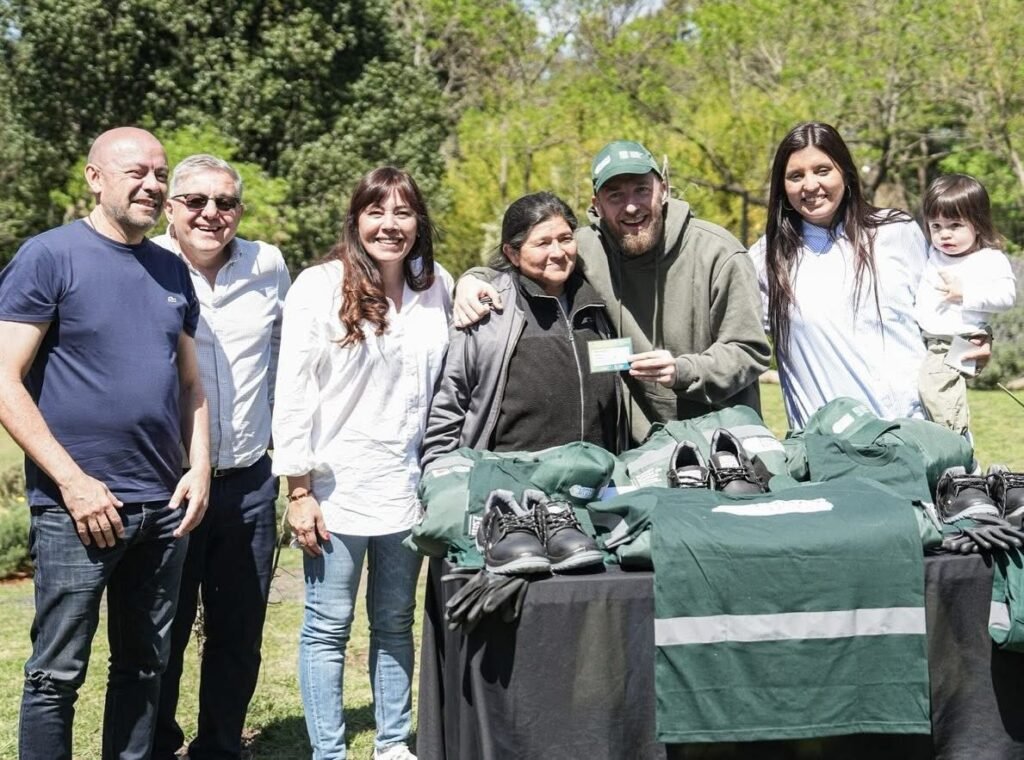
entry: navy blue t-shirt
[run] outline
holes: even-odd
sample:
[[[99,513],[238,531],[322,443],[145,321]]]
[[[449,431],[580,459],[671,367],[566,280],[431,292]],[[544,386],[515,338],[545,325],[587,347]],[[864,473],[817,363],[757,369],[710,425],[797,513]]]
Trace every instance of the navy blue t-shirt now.
[[[81,220],[30,238],[0,275],[0,320],[33,323],[51,323],[24,382],[54,436],[85,473],[105,483],[115,496],[126,503],[168,500],[181,474],[181,428],[177,350],[181,331],[194,336],[200,309],[186,266],[174,254],[147,240],[137,245],[120,244],[101,235]],[[26,483],[30,505],[61,504],[60,491],[52,480],[26,457]]]

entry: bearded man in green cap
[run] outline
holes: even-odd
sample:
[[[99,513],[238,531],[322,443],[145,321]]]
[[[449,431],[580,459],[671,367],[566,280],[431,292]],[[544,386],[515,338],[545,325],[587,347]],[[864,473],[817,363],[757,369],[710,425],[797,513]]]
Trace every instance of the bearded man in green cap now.
[[[670,198],[663,172],[649,151],[637,142],[620,140],[609,143],[594,158],[591,169],[594,194],[588,214],[591,225],[578,228],[576,238],[583,272],[602,298],[618,335],[633,342],[626,382],[629,391],[633,438],[642,440],[652,423],[693,418],[725,407],[744,404],[760,412],[758,376],[769,367],[770,349],[763,328],[761,303],[755,271],[743,245],[724,229],[695,217],[686,201]],[[464,327],[481,320],[492,308],[501,309],[499,295],[489,286],[490,270],[475,267],[458,282],[454,306],[456,326]]]

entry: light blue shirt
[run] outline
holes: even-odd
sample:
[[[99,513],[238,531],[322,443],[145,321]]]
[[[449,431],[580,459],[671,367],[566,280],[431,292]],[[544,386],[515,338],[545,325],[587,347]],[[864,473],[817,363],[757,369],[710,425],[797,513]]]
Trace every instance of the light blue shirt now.
[[[804,222],[803,241],[793,279],[795,302],[791,308],[789,347],[778,369],[785,405],[791,428],[801,430],[809,416],[829,401],[844,395],[862,401],[882,418],[924,417],[917,389],[918,370],[926,352],[913,314],[915,294],[927,260],[927,244],[917,223],[910,221],[882,225],[875,229],[874,257],[878,280],[878,309],[870,278],[866,273],[858,302],[854,303],[855,263],[853,248],[841,229],[833,240],[827,230]],[[758,274],[767,329],[768,299],[764,236],[750,250]]]

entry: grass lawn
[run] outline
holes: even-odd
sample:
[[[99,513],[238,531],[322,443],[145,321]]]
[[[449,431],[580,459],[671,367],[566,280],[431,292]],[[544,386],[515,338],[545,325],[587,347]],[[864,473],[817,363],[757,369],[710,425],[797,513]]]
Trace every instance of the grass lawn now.
[[[257,760],[308,760],[310,755],[296,673],[297,634],[302,616],[302,575],[300,551],[285,548],[272,590],[264,639],[262,671],[246,724],[251,756]],[[30,650],[28,634],[33,612],[31,580],[0,584],[0,663],[0,760],[13,760],[17,757],[16,736],[22,679],[22,666]],[[348,649],[346,665],[345,699],[350,757],[360,760],[373,757],[373,718],[367,668],[369,650],[365,611],[361,604]],[[108,652],[103,615],[94,645],[89,674],[77,704],[74,741],[74,759],[89,760],[100,757],[103,700]],[[186,735],[194,736],[197,705],[197,660],[192,646],[186,653],[186,666],[182,681],[179,717]],[[425,573],[419,584],[419,605],[421,609]],[[419,642],[420,620],[416,621],[416,638]]]
[[[273,589],[264,642],[264,662],[260,682],[250,710],[247,730],[254,759],[297,760],[310,757],[296,678],[297,633],[302,613],[301,557],[296,550],[285,550]],[[31,581],[0,583],[0,679],[0,760],[16,759],[16,729],[22,679],[22,667],[29,651],[28,633],[33,613]],[[1024,472],[1024,445],[1019,432],[1024,428],[1024,410],[1001,391],[971,392],[978,457],[984,465],[1000,461]],[[373,719],[367,675],[368,641],[364,610],[360,608],[349,647],[346,677],[346,707],[351,755],[360,760],[372,756]],[[77,705],[74,758],[83,760],[99,757],[106,658],[105,622],[101,622],[92,657],[93,666]],[[180,712],[187,735],[195,733],[197,671],[192,649],[187,653]],[[765,417],[770,428],[781,436],[787,427],[778,386],[765,386],[762,390]],[[20,462],[20,454],[5,435],[0,435],[0,468]],[[422,608],[423,578],[418,589]]]

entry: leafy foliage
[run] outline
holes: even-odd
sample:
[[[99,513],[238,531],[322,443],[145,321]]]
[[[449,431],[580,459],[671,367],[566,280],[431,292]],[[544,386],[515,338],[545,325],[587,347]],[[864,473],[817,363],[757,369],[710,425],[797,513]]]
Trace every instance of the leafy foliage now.
[[[28,554],[29,524],[30,520],[29,511],[24,498],[24,479],[21,465],[0,471],[0,579],[7,578],[18,572],[26,570],[31,566]]]
[[[438,82],[427,68],[412,66],[388,16],[388,6],[380,0],[169,1],[160,5],[134,0],[107,3],[96,0],[12,0],[1,9],[6,25],[0,84],[9,84],[0,100],[0,116],[9,114],[0,131],[9,140],[0,151],[0,175],[17,171],[15,187],[0,188],[0,210],[11,210],[9,227],[0,227],[0,261],[11,256],[18,240],[81,212],[79,189],[72,180],[93,136],[117,124],[141,124],[166,137],[177,134],[205,153],[217,149],[244,164],[253,177],[263,177],[266,204],[252,205],[242,233],[258,229],[262,238],[285,243],[294,264],[317,255],[336,229],[323,195],[305,195],[313,161],[320,161],[318,183],[343,193],[355,174],[385,159],[402,161],[421,172],[425,185],[436,187],[442,170],[439,149],[445,134]],[[366,125],[354,143],[342,145],[343,156],[321,162],[324,145],[332,149],[355,125]],[[370,128],[382,128],[375,141],[364,134]]]
[[[151,127],[167,142],[181,138],[191,149],[222,153],[243,167],[250,190],[243,233],[279,242],[294,268],[320,256],[335,239],[349,191],[362,172],[383,162],[402,164],[417,176],[443,233],[438,255],[454,272],[477,263],[494,245],[507,203],[525,192],[552,189],[583,214],[589,204],[588,168],[591,156],[612,138],[639,139],[666,161],[673,184],[701,216],[722,224],[750,244],[763,228],[768,167],[778,139],[799,120],[825,120],[839,127],[853,149],[866,187],[876,203],[917,211],[924,187],[941,172],[966,170],[990,188],[998,227],[1016,251],[1024,236],[1024,20],[1015,0],[851,0],[810,6],[790,0],[470,0],[167,0],[158,7],[140,0],[5,0],[0,12],[0,175],[0,262],[10,256],[22,238],[82,212],[88,202],[76,177],[89,140],[102,129],[129,122]],[[997,360],[1010,359],[1003,343]]]

